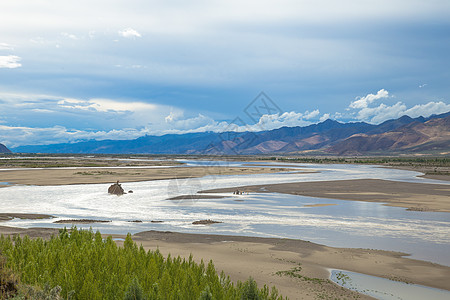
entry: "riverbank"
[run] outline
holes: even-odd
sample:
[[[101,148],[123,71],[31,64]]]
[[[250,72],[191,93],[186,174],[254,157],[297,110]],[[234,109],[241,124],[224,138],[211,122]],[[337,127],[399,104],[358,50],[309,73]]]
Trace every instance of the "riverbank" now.
[[[432,166],[411,165],[413,166],[391,166],[391,168],[419,172],[425,174],[417,177],[421,177],[431,179],[447,181],[450,181],[450,167]]]
[[[218,271],[223,270],[234,281],[247,279],[250,275],[261,285],[276,286],[282,294],[292,299],[316,299],[322,296],[334,298],[353,298],[358,295],[354,292],[346,290],[327,280],[329,276],[328,268],[343,269],[370,275],[443,289],[450,290],[448,279],[450,275],[450,267],[403,257],[403,253],[387,251],[362,249],[336,248],[299,240],[234,236],[176,233],[172,232],[145,231],[133,235],[133,240],[147,249],[158,249],[164,255],[188,257],[192,253],[196,261],[204,260],[206,262],[212,259]],[[0,226],[0,234],[17,234],[48,238],[52,234],[56,234],[59,229],[41,228],[24,229]],[[114,239],[121,245],[125,235],[113,235]],[[365,295],[358,299],[371,299]]]

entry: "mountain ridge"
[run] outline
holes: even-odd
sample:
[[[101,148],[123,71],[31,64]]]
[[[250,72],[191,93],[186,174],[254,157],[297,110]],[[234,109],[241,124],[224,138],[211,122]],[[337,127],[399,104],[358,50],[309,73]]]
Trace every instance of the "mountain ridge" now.
[[[319,123],[301,127],[283,127],[276,129],[257,132],[224,132],[220,133],[208,132],[177,134],[168,134],[160,136],[147,135],[131,140],[106,140],[98,141],[94,140],[82,142],[32,146],[22,146],[11,149],[16,152],[33,153],[75,153],[132,154],[203,154],[207,155],[294,154],[316,151],[326,154],[341,155],[360,155],[379,152],[400,152],[404,150],[414,152],[429,151],[450,150],[450,112],[431,116],[426,118],[422,117],[413,118],[406,116],[386,121],[377,125],[360,122],[343,123],[329,119]]]
[[[4,145],[0,143],[0,153],[11,153],[13,152]]]

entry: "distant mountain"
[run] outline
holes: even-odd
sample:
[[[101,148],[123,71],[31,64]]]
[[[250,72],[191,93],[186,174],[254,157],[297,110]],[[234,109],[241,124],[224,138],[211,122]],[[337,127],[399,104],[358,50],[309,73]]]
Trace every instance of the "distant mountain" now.
[[[407,119],[403,117],[397,120],[397,124],[406,123],[404,125],[388,131],[375,134],[356,134],[330,147],[327,151],[339,155],[357,155],[380,152],[392,152],[390,153],[401,152],[405,153],[412,152],[416,152],[439,151],[450,152],[450,115],[442,118],[434,118],[424,122],[419,122],[423,119],[410,119],[409,122],[403,122]],[[380,132],[380,130],[374,130],[369,132]]]
[[[229,139],[221,142],[222,143],[210,145],[212,149],[208,149],[207,152],[218,154],[222,153],[231,154],[235,153],[240,154],[255,154],[278,153],[289,153],[307,150],[315,150],[334,143],[344,138],[346,138],[356,133],[365,132],[373,128],[374,125],[361,122],[355,123],[342,123],[331,120],[326,120],[324,122],[303,127],[284,127],[277,129],[255,133],[248,133],[241,138],[246,142],[232,144]]]
[[[189,154],[198,151],[197,149],[206,149],[210,143],[217,142],[221,139],[214,133],[207,132],[205,133],[173,134],[158,136],[145,136],[132,140],[103,140],[99,141],[93,140],[84,142],[29,146],[23,146],[14,148],[15,152],[34,153],[97,153],[118,154],[125,153],[136,154],[141,153],[164,154]]]
[[[4,145],[0,143],[0,153],[11,153],[11,150],[10,150]]]
[[[277,129],[259,132],[229,132],[217,133],[211,132],[180,134],[171,134],[160,136],[146,136],[131,140],[109,140],[34,146],[23,146],[12,149],[16,152],[53,153],[97,153],[118,154],[122,153],[135,154],[141,153],[152,154],[211,154],[216,155],[225,154],[229,155],[252,154],[293,154],[311,151],[340,155],[358,155],[374,153],[386,153],[406,151],[411,152],[420,152],[450,150],[450,130],[448,125],[450,113],[424,118],[413,118],[406,116],[384,122],[378,125],[369,124],[362,122],[342,123],[331,120],[303,127],[284,127]]]

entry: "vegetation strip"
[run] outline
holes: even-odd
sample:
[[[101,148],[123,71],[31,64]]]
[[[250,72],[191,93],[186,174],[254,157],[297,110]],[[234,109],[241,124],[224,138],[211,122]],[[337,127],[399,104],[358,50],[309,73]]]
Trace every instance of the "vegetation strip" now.
[[[274,286],[271,290],[266,286],[259,289],[253,279],[234,284],[223,272],[218,276],[212,260],[207,264],[194,262],[192,255],[188,259],[172,258],[169,254],[165,259],[158,250],[145,251],[141,245],[139,248],[128,233],[122,247],[117,246],[111,236],[104,240],[99,232],[94,233],[90,230],[79,230],[74,226],[71,230],[61,230],[59,234],[47,240],[16,236],[12,238],[0,236],[0,251],[4,263],[0,264],[1,284],[0,290],[2,299],[8,296],[17,296],[21,299],[36,299],[36,294],[43,295],[42,299],[54,299],[60,297],[67,299],[284,299]]]

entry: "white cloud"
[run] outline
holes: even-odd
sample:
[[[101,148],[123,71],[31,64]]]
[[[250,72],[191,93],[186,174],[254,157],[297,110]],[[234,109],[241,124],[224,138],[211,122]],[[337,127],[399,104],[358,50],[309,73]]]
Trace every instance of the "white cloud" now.
[[[12,55],[9,55],[5,56],[0,56],[0,68],[8,68],[12,69],[14,68],[18,68],[22,66],[20,62],[21,58],[18,56]]]
[[[171,111],[169,115],[165,118],[165,122],[168,126],[167,128],[172,131],[181,131],[179,132],[188,131],[216,131],[219,123],[209,117],[199,114],[197,116],[189,118],[183,118],[183,111],[175,112]],[[209,128],[209,130],[206,129]]]
[[[406,104],[400,101],[392,105],[388,105],[384,103],[372,107],[368,106],[376,100],[387,98],[389,94],[386,90],[382,89],[376,95],[370,94],[355,101],[350,103],[349,108],[353,109],[351,115],[358,120],[376,124],[391,119],[395,119],[405,115],[415,118],[420,116],[427,117],[433,114],[441,114],[450,111],[450,105],[441,101],[437,102],[432,101],[425,104],[421,104],[408,108]]]
[[[170,123],[175,121],[180,118],[183,117],[183,113],[180,111],[176,111],[176,112],[171,109],[170,114],[165,117],[165,121],[166,123]]]
[[[6,43],[0,43],[0,50],[14,50],[13,46]]]
[[[328,119],[330,119],[330,114],[328,113],[324,113],[322,117],[320,117],[319,121],[322,122]]]
[[[83,110],[95,110],[101,112],[120,112],[135,111],[150,110],[154,110],[158,107],[156,105],[149,103],[132,101],[130,102],[110,100],[111,99],[94,99],[86,100],[72,99],[68,98],[66,99],[60,100],[57,102],[60,107]]]
[[[437,102],[429,102],[425,104],[417,105],[416,105],[411,108],[407,110],[403,113],[413,118],[421,116],[427,117],[432,115],[435,114],[439,114],[443,113],[448,112],[450,111],[450,104],[447,104],[441,101]]]
[[[304,114],[304,119],[308,119],[307,120],[316,118],[320,113],[321,112],[317,109],[311,112],[307,111]]]
[[[339,112],[335,112],[334,116],[332,117],[335,119],[340,119],[345,115]]]
[[[320,111],[316,110],[312,112],[307,111],[304,113],[298,113],[294,111],[289,112],[285,112],[281,114],[263,115],[256,124],[252,125],[242,126],[236,131],[247,131],[245,130],[253,131],[257,131],[270,130],[284,127],[307,126],[313,123],[309,121],[306,121],[318,115]]]
[[[180,109],[158,104],[141,101],[131,101],[111,99],[83,99],[67,98],[48,95],[16,94],[0,93],[0,113],[7,125],[22,127],[52,127],[55,125],[83,130],[88,130],[109,131],[114,129],[129,128],[141,128],[150,126],[155,131],[168,128],[164,121],[164,117],[172,110],[177,113]],[[51,117],[48,116],[52,113]]]
[[[120,140],[137,138],[146,134],[148,130],[144,129],[139,130],[133,128],[117,130],[102,131],[69,130],[62,126],[56,126],[43,128],[27,127],[17,127],[0,125],[0,136],[2,136],[2,142],[10,147],[15,147],[23,145],[41,145],[57,143],[64,143],[95,139],[99,140],[108,139],[116,139]]]
[[[359,120],[368,122],[373,123],[380,123],[386,120],[390,119],[397,118],[403,115],[407,108],[406,105],[401,102],[397,102],[395,105],[389,106],[383,103],[376,107],[370,108],[371,107],[366,107],[360,110],[357,114],[356,118]]]
[[[367,96],[360,98],[356,98],[358,99],[352,102],[351,102],[349,106],[350,108],[359,109],[368,107],[369,104],[376,100],[384,98],[387,98],[389,95],[388,91],[382,89],[378,91],[376,95],[372,94],[368,94]]]
[[[124,37],[125,38],[131,38],[142,37],[142,35],[138,32],[135,30],[131,28],[127,28],[127,29],[122,30],[118,32],[120,36]]]

